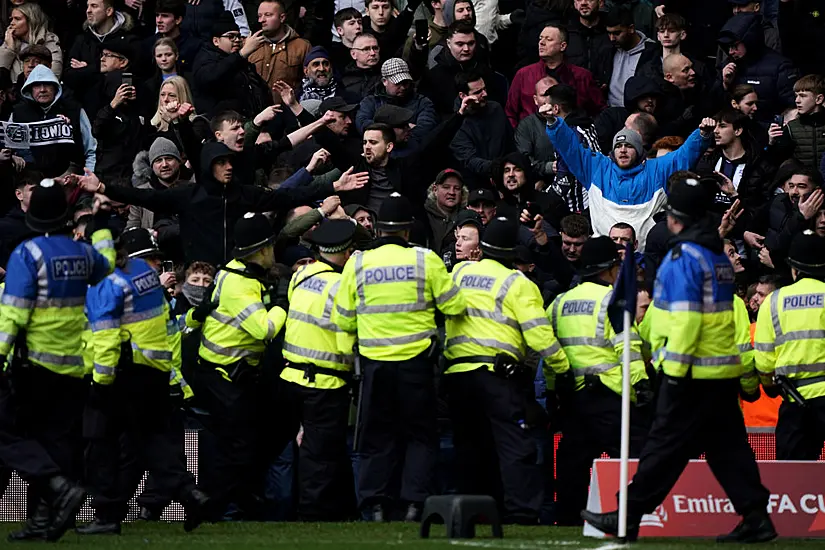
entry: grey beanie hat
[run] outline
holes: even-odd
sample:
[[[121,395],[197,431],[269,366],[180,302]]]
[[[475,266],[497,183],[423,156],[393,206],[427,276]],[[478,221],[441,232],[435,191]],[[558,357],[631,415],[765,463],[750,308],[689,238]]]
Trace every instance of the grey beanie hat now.
[[[179,150],[175,144],[169,139],[162,137],[157,137],[149,148],[149,158],[150,164],[153,164],[158,158],[166,156],[173,157],[180,161],[182,161]]]
[[[641,161],[644,155],[644,149],[641,136],[637,131],[627,128],[623,128],[614,136],[611,150],[615,150],[616,146],[620,143],[626,143],[635,149],[639,161]]]

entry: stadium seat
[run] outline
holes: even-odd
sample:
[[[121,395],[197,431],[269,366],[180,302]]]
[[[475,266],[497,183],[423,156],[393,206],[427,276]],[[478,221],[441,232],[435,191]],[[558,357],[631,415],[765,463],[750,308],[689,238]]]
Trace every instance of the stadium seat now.
[[[501,523],[496,503],[492,497],[483,495],[446,495],[428,497],[424,505],[420,534],[421,538],[428,538],[431,523],[442,523],[446,526],[446,538],[473,538],[475,534],[475,523],[481,519],[488,521],[492,527],[492,533],[494,537],[503,538],[503,533]]]

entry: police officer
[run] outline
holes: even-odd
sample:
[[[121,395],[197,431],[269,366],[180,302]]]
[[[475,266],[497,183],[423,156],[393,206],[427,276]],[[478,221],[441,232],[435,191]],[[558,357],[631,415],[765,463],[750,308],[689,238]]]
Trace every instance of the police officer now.
[[[262,370],[261,365],[266,343],[274,339],[284,325],[287,313],[280,307],[273,307],[270,300],[271,288],[268,272],[275,262],[273,246],[274,234],[266,217],[260,214],[247,214],[236,223],[234,233],[236,246],[233,251],[234,259],[218,272],[212,301],[219,303],[203,324],[199,358],[199,367],[190,383],[210,414],[217,447],[214,462],[214,476],[203,476],[201,486],[212,500],[209,515],[213,521],[221,517],[231,501],[252,514],[258,500],[254,496],[257,488],[261,485],[269,456],[278,454],[297,431],[297,426],[280,419],[274,430],[269,419],[269,407],[273,398],[261,380]]]
[[[724,252],[716,223],[708,213],[714,196],[695,179],[689,177],[673,180],[669,197],[667,221],[673,247],[657,272],[653,305],[647,314],[652,315],[651,344],[655,365],[661,372],[655,417],[641,453],[637,471],[628,489],[628,540],[636,539],[642,514],[652,512],[664,499],[678,479],[688,462],[698,452],[704,451],[709,465],[743,520],[731,534],[719,537],[720,542],[757,542],[775,539],[776,533],[766,510],[770,493],[761,483],[753,452],[749,444],[738,400],[739,381],[743,368],[735,341],[735,324],[733,308],[734,282],[733,267]],[[614,536],[618,531],[618,512],[598,514],[584,510],[581,517],[597,528]]]
[[[424,501],[432,492],[437,448],[436,399],[434,384],[434,369],[436,325],[434,314],[436,308],[446,315],[461,315],[466,309],[463,297],[451,279],[443,263],[432,250],[409,246],[409,233],[414,224],[412,204],[405,198],[395,193],[383,201],[378,214],[376,248],[355,254],[347,263],[342,274],[333,320],[345,333],[357,335],[363,371],[362,417],[360,421],[359,449],[362,454],[357,483],[361,508],[370,508],[376,521],[389,520],[390,506],[399,498],[406,506],[406,520],[416,520]],[[393,489],[397,472],[402,472],[399,493]],[[341,338],[341,353],[347,352],[348,338]]]
[[[575,377],[575,391],[562,397],[562,437],[558,450],[557,520],[560,525],[581,525],[580,512],[586,504],[590,465],[604,452],[616,458],[620,455],[623,335],[616,333],[608,317],[607,309],[613,295],[613,287],[620,269],[620,257],[615,244],[608,236],[590,238],[582,248],[579,273],[582,283],[557,297],[546,311],[554,330],[568,358]],[[653,398],[641,354],[641,341],[635,328],[631,328],[631,385],[634,389],[630,399],[638,405],[645,405]],[[637,457],[647,430],[641,415],[634,410],[631,415],[630,454]]]
[[[349,394],[353,363],[352,349],[355,339],[353,334],[341,334],[343,346],[350,353],[340,353],[336,337],[340,330],[330,320],[344,265],[350,256],[356,228],[354,222],[348,219],[335,219],[324,222],[308,236],[308,240],[319,248],[320,259],[297,270],[291,280],[288,292],[290,308],[286,323],[283,351],[284,358],[288,363],[280,375],[287,383],[287,394],[303,429],[298,464],[298,517],[306,521],[339,521],[352,518],[355,510],[352,471],[347,449],[347,424],[351,400]]]
[[[15,470],[42,500],[21,532],[10,535],[11,540],[37,538],[58,540],[69,526],[85,499],[85,491],[72,480],[81,474],[74,460],[80,441],[80,426],[87,385],[82,379],[85,373],[81,336],[85,325],[84,304],[87,286],[102,281],[114,268],[115,256],[111,234],[107,229],[94,232],[91,245],[72,240],[68,224],[71,216],[62,186],[48,178],[33,189],[29,208],[26,213],[26,225],[40,235],[24,242],[15,249],[8,262],[4,293],[0,302],[0,365],[14,348],[14,356],[10,358],[10,389],[6,387],[0,400],[0,463]]]
[[[505,218],[497,218],[488,225],[480,244],[483,257],[479,262],[465,261],[455,266],[452,277],[467,301],[467,316],[447,317],[445,355],[447,362],[445,381],[453,423],[457,462],[460,466],[459,492],[478,494],[502,494],[506,522],[536,524],[543,495],[543,479],[537,460],[535,443],[526,429],[527,401],[533,392],[533,373],[524,363],[527,346],[539,353],[544,360],[545,368],[560,374],[569,371],[569,364],[543,311],[541,295],[537,287],[512,265],[518,238],[519,224]]]
[[[774,291],[765,300],[759,310],[755,333],[756,367],[767,392],[777,394],[776,378],[785,377],[782,382],[793,387],[798,397],[789,396],[786,385],[776,429],[776,456],[778,460],[817,460],[821,453],[825,431],[825,245],[825,240],[808,230],[794,237],[789,250],[788,261],[795,282],[791,285]]]
[[[146,229],[136,229],[123,234],[120,239],[115,272],[89,290],[86,300],[87,315],[94,334],[94,374],[86,415],[90,425],[84,427],[91,439],[87,454],[87,469],[93,485],[95,518],[91,524],[77,529],[79,534],[120,534],[121,523],[128,511],[128,503],[143,476],[145,466],[150,471],[160,492],[171,495],[182,503],[186,512],[185,530],[193,530],[199,523],[206,497],[195,489],[195,481],[180,458],[183,453],[182,424],[173,421],[173,403],[170,398],[169,380],[180,364],[179,342],[168,331],[170,314],[164,290],[159,281],[157,268],[139,256],[159,256],[160,252]]]

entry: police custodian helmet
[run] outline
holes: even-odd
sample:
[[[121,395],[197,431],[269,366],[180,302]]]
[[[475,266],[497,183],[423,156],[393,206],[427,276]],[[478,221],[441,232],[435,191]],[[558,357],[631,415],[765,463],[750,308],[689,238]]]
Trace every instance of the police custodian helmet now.
[[[69,208],[63,186],[59,184],[52,178],[42,179],[39,185],[32,190],[29,208],[26,213],[25,221],[27,226],[33,231],[39,233],[48,233],[61,231],[67,229],[70,216]]]

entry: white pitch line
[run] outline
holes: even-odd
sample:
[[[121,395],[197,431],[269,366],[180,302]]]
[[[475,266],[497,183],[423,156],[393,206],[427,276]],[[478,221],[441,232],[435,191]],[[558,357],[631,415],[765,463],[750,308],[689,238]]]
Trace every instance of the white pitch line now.
[[[479,541],[463,540],[450,540],[450,545],[484,548],[500,548],[514,550],[545,550],[551,547],[560,546],[580,546],[580,541],[549,540],[547,541],[518,541],[496,540]]]

